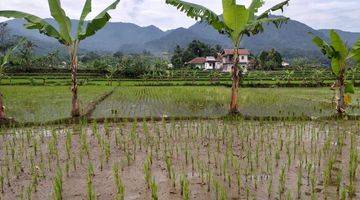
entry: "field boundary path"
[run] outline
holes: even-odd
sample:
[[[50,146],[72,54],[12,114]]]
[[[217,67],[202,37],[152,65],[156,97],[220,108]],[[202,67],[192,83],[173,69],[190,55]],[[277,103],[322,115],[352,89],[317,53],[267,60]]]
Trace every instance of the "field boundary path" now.
[[[127,122],[131,122],[138,121],[136,122],[151,121],[171,121],[194,120],[218,120],[241,121],[241,120],[248,121],[266,121],[270,122],[281,121],[307,121],[340,120],[347,120],[351,121],[356,120],[360,120],[360,115],[348,115],[341,117],[335,115],[331,116],[317,117],[315,118],[307,116],[293,117],[280,117],[272,116],[262,117],[258,117],[242,115],[229,115],[217,117],[198,117],[200,116],[192,117],[137,117],[133,118],[129,117],[105,118],[91,118],[84,115],[79,118],[68,118],[51,121],[45,123],[31,122],[22,123],[16,122],[2,124],[0,123],[1,128],[29,127],[43,126],[54,125],[75,124],[79,124],[83,122],[91,123],[95,122],[102,123],[106,121],[112,123]]]
[[[83,117],[90,118],[92,114],[96,108],[97,104],[98,105],[109,97],[113,94],[116,88],[112,89],[111,91],[107,92],[102,95],[97,99],[95,101],[91,101],[87,106],[85,109],[85,110],[82,116],[80,117]]]

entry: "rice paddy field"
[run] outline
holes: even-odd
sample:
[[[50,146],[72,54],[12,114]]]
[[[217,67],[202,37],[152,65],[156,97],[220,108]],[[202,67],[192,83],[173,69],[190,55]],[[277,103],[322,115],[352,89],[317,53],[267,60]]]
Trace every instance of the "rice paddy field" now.
[[[122,86],[115,89],[113,94],[97,105],[91,117],[95,119],[102,118],[122,118],[161,117],[165,116],[170,117],[221,117],[227,115],[230,96],[230,89],[225,87],[200,87],[189,86],[167,87]],[[244,115],[252,117],[265,117],[272,116],[276,117],[293,116],[295,117],[304,116],[315,118],[334,115],[335,113],[333,100],[334,92],[327,88],[241,88],[239,91],[239,102],[240,112]],[[3,93],[8,117],[13,117],[20,122],[45,122],[70,117],[71,95],[68,86],[0,86]],[[91,101],[93,101],[106,92],[110,91],[115,87],[105,86],[81,86],[79,90],[81,108],[84,110]],[[358,88],[356,92],[352,97],[352,102],[348,109],[350,115],[360,115],[360,91]]]
[[[15,118],[19,122],[47,122],[70,117],[71,105],[71,97],[70,86],[0,86],[0,91],[3,93],[7,116]],[[82,109],[85,109],[90,102],[98,97],[102,94],[112,89],[112,87],[104,86],[79,86],[79,102]]]
[[[359,165],[359,135],[360,125],[359,121],[285,122],[203,120],[163,121],[126,122],[115,124],[106,122],[102,124],[83,124],[71,126],[45,127],[2,130],[0,141],[1,166],[0,185],[2,199],[133,199],[137,200],[148,199],[284,199],[359,199],[360,192]]]
[[[230,95],[230,89],[223,87],[121,87],[114,91],[113,95],[101,103],[97,108],[93,114],[93,118],[130,117],[159,117],[163,116],[178,117],[219,117],[227,115]],[[244,115],[255,117],[278,116],[308,116],[312,117],[329,116],[335,114],[334,107],[332,100],[334,95],[332,91],[327,88],[247,88],[243,88],[239,90],[239,100],[240,112]],[[353,105],[349,109],[349,113],[356,114],[360,112],[360,95],[353,95]]]
[[[360,199],[360,122],[349,120],[326,120],[318,118],[335,114],[333,100],[334,92],[327,88],[240,88],[239,93],[240,114],[251,117],[260,117],[255,120],[240,118],[222,118],[227,115],[231,88],[210,86],[178,86],[166,87],[126,86],[114,87],[97,85],[80,87],[79,91],[82,114],[97,99],[110,91],[114,91],[111,95],[97,104],[89,119],[76,124],[45,125],[46,122],[70,117],[71,95],[68,86],[4,86],[0,88],[4,96],[7,116],[13,117],[19,122],[36,122],[38,126],[29,127],[1,128],[0,133],[0,199],[10,200],[17,199],[69,199],[82,200],[105,199],[128,200],[159,199],[163,200],[174,199],[224,200],[231,199],[270,199],[279,200],[302,199],[308,200],[325,199],[333,200]],[[347,111],[351,115],[360,115],[360,91],[358,88]],[[289,120],[267,121],[260,118],[261,117],[311,117],[312,120]],[[112,119],[123,119],[116,123]]]

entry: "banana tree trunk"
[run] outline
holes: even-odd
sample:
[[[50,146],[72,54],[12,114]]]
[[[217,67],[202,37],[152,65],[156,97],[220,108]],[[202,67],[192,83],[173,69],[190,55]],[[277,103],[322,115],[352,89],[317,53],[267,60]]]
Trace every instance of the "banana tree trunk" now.
[[[339,87],[339,97],[337,105],[337,109],[338,115],[342,116],[345,112],[346,107],[345,102],[345,72],[343,71],[341,71],[340,74],[338,81]]]
[[[72,106],[71,115],[74,119],[75,118],[80,116],[80,111],[78,99],[78,94],[77,75],[78,64],[77,53],[78,44],[76,41],[74,45],[70,50],[71,68],[71,78],[72,84],[71,88],[72,96]]]
[[[239,72],[238,64],[239,62],[238,49],[237,46],[234,50],[234,64],[232,68],[232,81],[231,96],[231,100],[229,113],[231,114],[235,114],[239,113],[238,106],[238,97],[239,79],[240,81]]]
[[[3,97],[2,99],[3,96],[1,92],[0,95],[0,121],[2,121],[6,119],[5,112],[5,110],[3,102]]]

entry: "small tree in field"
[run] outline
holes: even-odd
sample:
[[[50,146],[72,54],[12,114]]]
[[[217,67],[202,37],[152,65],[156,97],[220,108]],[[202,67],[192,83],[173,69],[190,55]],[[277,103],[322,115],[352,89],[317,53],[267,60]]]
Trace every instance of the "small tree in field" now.
[[[80,111],[78,99],[77,85],[77,77],[78,61],[77,54],[80,41],[81,41],[93,35],[107,24],[111,17],[108,13],[108,11],[116,8],[120,0],[117,0],[99,14],[92,20],[88,22],[86,27],[84,30],[85,19],[91,11],[91,0],[86,0],[79,22],[77,29],[77,33],[75,39],[71,34],[71,21],[61,6],[60,0],[48,0],[50,11],[52,16],[58,24],[59,30],[52,26],[43,19],[33,15],[19,11],[7,10],[0,11],[0,16],[10,18],[18,18],[26,20],[25,28],[30,29],[37,29],[40,33],[54,38],[67,47],[70,56],[71,76],[72,84],[71,88],[72,94],[72,109],[71,113],[72,117],[80,117]]]
[[[108,82],[108,86],[112,86],[113,80],[114,75],[121,69],[117,67],[119,66],[108,66],[106,69],[107,75],[106,73],[106,78]]]
[[[352,59],[359,63],[360,63],[360,38],[356,43],[350,51],[346,45],[338,34],[338,33],[331,29],[330,34],[330,44],[329,44],[318,36],[313,37],[313,42],[319,47],[324,55],[328,57],[331,61],[331,67],[332,73],[336,76],[337,80],[332,87],[339,89],[339,96],[337,100],[337,105],[336,109],[338,114],[341,116],[345,113],[346,106],[350,103],[350,98],[349,94],[355,92],[353,83],[349,81],[346,81],[346,75],[348,67],[348,62]]]
[[[186,13],[190,17],[196,20],[200,19],[202,21],[207,23],[221,33],[227,35],[232,40],[234,47],[234,57],[232,71],[232,87],[230,109],[230,114],[235,114],[239,112],[238,109],[237,99],[238,95],[237,93],[239,85],[241,71],[239,65],[239,46],[244,36],[250,36],[255,35],[264,31],[263,24],[273,23],[277,28],[287,21],[289,18],[281,17],[270,17],[271,12],[279,10],[283,10],[284,6],[289,4],[289,0],[287,0],[271,8],[260,15],[255,15],[258,13],[258,9],[264,5],[265,1],[263,0],[252,0],[251,5],[247,8],[243,5],[237,5],[235,0],[222,0],[223,13],[222,18],[212,11],[200,5],[194,4],[179,0],[166,0],[166,3],[175,6],[180,10]]]

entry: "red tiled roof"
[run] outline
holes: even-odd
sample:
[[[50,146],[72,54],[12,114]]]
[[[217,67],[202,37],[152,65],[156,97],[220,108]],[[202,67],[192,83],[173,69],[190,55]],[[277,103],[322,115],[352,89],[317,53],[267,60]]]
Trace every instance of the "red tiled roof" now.
[[[235,51],[233,50],[235,49],[224,49],[222,53],[222,55],[233,55]],[[238,49],[238,54],[241,55],[250,55],[250,54],[249,50],[245,49]]]
[[[186,63],[188,64],[204,64],[206,62],[206,58],[202,57],[198,57],[193,59],[190,61]]]

